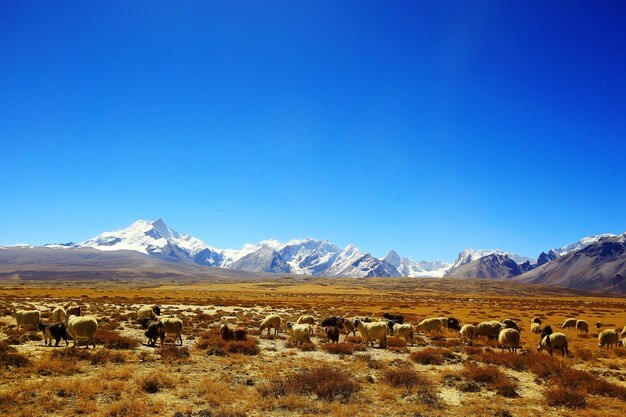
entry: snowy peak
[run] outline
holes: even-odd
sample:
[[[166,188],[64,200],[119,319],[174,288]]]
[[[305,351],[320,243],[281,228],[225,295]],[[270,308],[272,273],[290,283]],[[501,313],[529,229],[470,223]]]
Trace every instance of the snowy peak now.
[[[467,264],[489,255],[495,254],[500,255],[506,255],[507,257],[520,264],[527,261],[534,262],[534,260],[530,258],[518,255],[514,253],[504,251],[497,249],[484,249],[474,250],[469,248],[459,254],[455,262],[450,269],[452,270],[460,267]]]
[[[399,267],[402,261],[402,260],[395,250],[390,250],[387,254],[382,260],[397,268]]]
[[[577,251],[597,242],[603,238],[611,238],[617,236],[613,234],[600,234],[598,235],[592,235],[581,239],[571,244],[564,246],[560,248],[556,248],[552,250],[559,256],[563,256],[571,252]]]

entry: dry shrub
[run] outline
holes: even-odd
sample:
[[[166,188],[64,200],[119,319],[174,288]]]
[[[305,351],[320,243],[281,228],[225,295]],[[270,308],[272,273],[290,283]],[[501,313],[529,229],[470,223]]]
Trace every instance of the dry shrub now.
[[[262,385],[258,388],[260,395],[264,397],[269,396],[279,397],[291,393],[304,395],[315,394],[317,398],[329,401],[336,399],[346,402],[351,398],[353,394],[360,390],[359,385],[348,370],[325,363],[321,362],[297,371],[293,371],[282,377],[275,377],[270,379],[267,383]]]
[[[334,343],[326,343],[321,346],[322,350],[328,353],[340,355],[352,355],[354,351],[359,350],[366,350],[360,345],[356,345],[352,343],[346,342]]]
[[[185,361],[189,359],[190,355],[189,349],[187,346],[181,347],[171,344],[163,344],[157,351],[160,357],[163,362],[168,362]]]
[[[424,365],[440,365],[445,363],[446,359],[453,359],[455,356],[453,352],[448,349],[436,348],[427,348],[417,351],[411,353],[409,357],[414,362]]]
[[[7,343],[3,341],[4,342],[0,342],[0,364],[7,368],[20,368],[25,367],[30,365],[31,363],[30,359],[26,356],[17,352],[15,348],[11,346]]]
[[[589,361],[593,360],[594,356],[592,351],[591,350],[587,348],[582,348],[584,349],[576,350],[574,353],[574,357],[575,357],[583,361]]]
[[[244,341],[224,341],[219,334],[219,329],[215,328],[210,331],[200,334],[195,346],[199,349],[206,350],[209,355],[219,356],[223,356],[230,353],[249,355],[255,355],[259,354],[260,350],[257,339],[249,336]]]
[[[91,364],[95,365],[111,363],[121,364],[127,362],[128,356],[123,352],[112,352],[108,350],[101,349],[96,352],[92,354],[90,360]]]
[[[543,392],[549,406],[562,406],[570,408],[583,408],[587,405],[586,397],[586,393],[575,389],[559,386],[558,386],[548,388]]]
[[[499,367],[489,365],[485,366],[480,366],[474,363],[466,363],[461,374],[468,381],[483,385],[495,391],[500,395],[509,398],[518,396],[517,391],[517,383],[511,379],[498,368]]]
[[[56,375],[72,375],[80,372],[81,370],[74,360],[70,359],[55,358],[49,357],[42,357],[34,363],[34,368],[36,372],[43,376]]]
[[[149,413],[146,409],[146,401],[142,401],[135,398],[125,398],[107,407],[104,411],[104,416],[109,417],[143,417]]]
[[[157,372],[146,376],[140,380],[139,385],[145,393],[146,392],[152,394],[159,392],[163,388],[168,388],[173,387],[174,383],[170,376],[163,373]]]
[[[520,355],[515,353],[486,351],[487,352],[479,352],[474,355],[474,359],[478,361],[486,364],[502,366],[519,371],[526,371],[529,367],[529,362],[543,359],[534,354]]]
[[[387,346],[390,347],[404,347],[406,346],[406,342],[403,338],[391,336],[387,338]]]
[[[113,330],[99,329],[96,333],[95,337],[95,341],[97,345],[104,345],[105,348],[112,349],[132,349],[140,345],[140,340],[134,338],[123,336]]]
[[[391,367],[382,372],[382,378],[386,383],[395,388],[405,388],[410,389],[417,386],[429,386],[430,382],[422,375],[416,372],[415,370],[408,366],[403,366],[399,367]]]

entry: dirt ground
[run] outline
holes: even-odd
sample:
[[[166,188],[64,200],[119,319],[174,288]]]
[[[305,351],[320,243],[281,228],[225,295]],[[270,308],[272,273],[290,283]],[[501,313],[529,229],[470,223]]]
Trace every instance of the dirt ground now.
[[[124,285],[107,282],[13,282],[0,285],[0,415],[197,416],[252,416],[349,415],[430,416],[469,415],[502,416],[625,415],[626,403],[626,348],[599,349],[597,333],[610,327],[620,331],[626,324],[626,300],[540,286],[530,286],[501,281],[434,279],[306,279],[284,278],[271,281],[197,283],[138,282]],[[317,325],[311,344],[296,346],[288,340],[284,323],[310,313],[319,321],[331,315],[368,316],[377,321],[385,311],[400,314],[412,325],[427,317],[454,316],[463,324],[511,318],[521,326],[522,349],[517,354],[502,352],[496,341],[478,340],[470,346],[463,344],[455,331],[417,335],[414,346],[406,345],[403,339],[390,337],[387,349],[363,345],[358,335],[334,348]],[[28,328],[17,330],[11,309],[39,309],[45,322],[54,307],[70,303],[81,305],[84,313],[97,317],[99,342],[95,350],[66,348],[63,340],[58,348],[45,346],[40,333]],[[164,348],[148,346],[135,313],[140,306],[159,304],[163,314],[184,320],[183,347],[176,347],[169,337]],[[530,319],[535,316],[568,336],[570,354],[566,357],[536,351],[539,336],[530,332]],[[247,342],[221,342],[216,329],[223,323],[249,330]],[[259,333],[258,326],[266,314],[279,314],[284,321],[278,337]],[[561,323],[570,316],[589,322],[589,333],[580,333],[573,329],[560,330]],[[603,322],[599,330],[593,326],[597,321]]]

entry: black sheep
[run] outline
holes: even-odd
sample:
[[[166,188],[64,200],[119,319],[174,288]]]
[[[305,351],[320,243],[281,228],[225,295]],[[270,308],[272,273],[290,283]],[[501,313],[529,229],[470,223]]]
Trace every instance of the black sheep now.
[[[40,321],[37,326],[39,330],[43,332],[44,338],[44,344],[51,347],[51,342],[53,338],[56,340],[55,347],[58,347],[59,343],[61,339],[65,340],[67,347],[68,341],[67,331],[64,323],[60,322],[55,323],[51,324],[46,324]]]

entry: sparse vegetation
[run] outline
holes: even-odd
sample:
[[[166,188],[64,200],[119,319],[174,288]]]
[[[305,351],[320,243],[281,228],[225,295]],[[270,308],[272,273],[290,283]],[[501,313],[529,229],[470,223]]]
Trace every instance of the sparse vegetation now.
[[[44,346],[37,331],[17,328],[9,316],[0,316],[0,415],[43,415],[49,409],[63,409],[74,415],[116,416],[173,415],[180,417],[264,415],[386,415],[452,415],[540,415],[551,407],[570,408],[586,416],[621,415],[626,411],[626,349],[598,350],[594,332],[585,337],[569,330],[570,356],[535,352],[539,337],[527,331],[530,318],[539,311],[546,323],[559,326],[565,317],[583,315],[592,322],[602,319],[606,326],[621,327],[626,321],[626,300],[594,299],[592,304],[579,304],[588,299],[561,298],[555,293],[519,297],[506,283],[491,287],[491,294],[482,298],[462,294],[446,280],[422,281],[380,280],[371,288],[362,280],[307,281],[304,288],[291,279],[283,281],[220,284],[205,292],[206,285],[169,287],[166,300],[160,288],[98,289],[75,287],[62,289],[102,323],[97,333],[99,340],[95,349]],[[315,312],[316,318],[333,315],[380,317],[382,310],[403,313],[407,322],[416,323],[425,317],[443,315],[456,317],[463,323],[511,317],[526,327],[522,334],[523,354],[501,352],[497,342],[480,339],[465,347],[455,332],[415,335],[415,346],[406,346],[403,339],[388,337],[388,349],[372,348],[353,335],[345,342],[329,343],[318,328],[310,343],[291,347],[283,328],[278,336],[261,335],[257,327],[267,313],[277,312],[286,320],[294,321],[300,314]],[[164,347],[143,346],[144,336],[135,314],[137,304],[162,304],[167,314],[184,319],[183,347],[167,342]],[[9,311],[13,303],[39,308],[60,303],[56,298],[61,290],[23,287],[7,292],[0,285],[0,310]],[[246,341],[222,341],[217,328],[223,322],[248,329]],[[436,285],[436,291],[423,296],[412,285]],[[315,300],[310,302],[299,291],[315,291]],[[448,294],[455,294],[453,305]],[[532,397],[524,391],[530,386]],[[19,301],[26,296],[29,304]],[[340,291],[348,287],[356,291]]]

